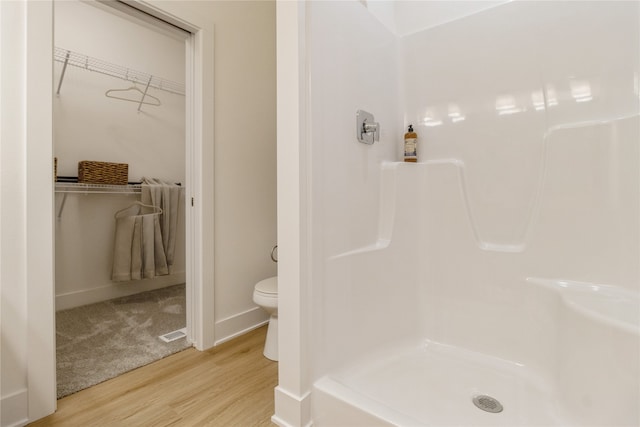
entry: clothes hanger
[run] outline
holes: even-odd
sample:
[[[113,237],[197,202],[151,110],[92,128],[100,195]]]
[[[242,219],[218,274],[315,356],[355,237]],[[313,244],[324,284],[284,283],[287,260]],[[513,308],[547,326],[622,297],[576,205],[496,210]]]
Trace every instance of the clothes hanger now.
[[[134,85],[126,89],[110,89],[105,92],[105,96],[111,98],[148,105],[157,106],[161,105],[161,100],[147,93],[146,94],[134,84]],[[135,95],[140,95],[136,100],[134,97]],[[131,95],[128,97],[125,95],[127,94]],[[148,99],[152,100],[149,102],[146,100]]]
[[[140,201],[137,201],[125,208],[118,211],[113,215],[117,219],[119,215],[120,214],[126,211],[135,206],[137,206],[149,208],[153,210],[153,212],[146,214],[140,214],[139,212],[134,216],[143,215],[158,215],[163,213],[163,211],[160,207],[156,206],[150,205],[145,204]]]

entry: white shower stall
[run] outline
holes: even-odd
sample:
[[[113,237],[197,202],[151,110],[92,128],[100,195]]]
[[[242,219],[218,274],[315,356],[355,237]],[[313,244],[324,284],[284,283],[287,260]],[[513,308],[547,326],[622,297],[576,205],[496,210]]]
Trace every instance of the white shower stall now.
[[[281,326],[286,329],[288,295],[298,296],[302,305],[299,364],[309,367],[308,387],[309,413],[314,425],[495,425],[630,426],[640,424],[640,2],[397,2],[349,1],[345,2],[307,2],[298,14],[300,51],[301,221],[305,252],[301,254],[300,295],[289,294],[282,270]],[[379,125],[380,139],[369,146],[356,140],[356,110],[370,111]],[[403,135],[411,123],[418,134],[418,163],[402,162]],[[285,393],[276,394],[276,423],[287,418]],[[281,389],[286,389],[290,368],[281,360]],[[281,269],[286,268],[287,243],[280,239]]]

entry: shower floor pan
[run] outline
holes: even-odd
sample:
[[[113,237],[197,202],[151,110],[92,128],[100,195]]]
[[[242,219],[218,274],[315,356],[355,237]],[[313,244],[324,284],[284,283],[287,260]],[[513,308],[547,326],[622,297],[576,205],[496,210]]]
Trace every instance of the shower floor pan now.
[[[337,374],[323,377],[314,384],[314,421],[316,425],[405,426],[556,426],[576,425],[573,421],[561,415],[550,385],[522,365],[439,343],[427,342],[419,347],[414,346],[385,356],[377,356]],[[477,407],[473,402],[474,396],[487,395],[497,400],[502,407],[502,411],[497,413],[487,412]]]

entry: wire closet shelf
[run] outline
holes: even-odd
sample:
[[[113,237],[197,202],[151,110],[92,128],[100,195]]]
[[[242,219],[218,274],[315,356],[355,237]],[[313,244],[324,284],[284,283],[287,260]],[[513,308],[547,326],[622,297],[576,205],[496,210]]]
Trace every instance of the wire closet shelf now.
[[[136,194],[141,193],[141,184],[116,185],[104,184],[75,183],[71,182],[67,183],[61,182],[55,182],[55,193],[90,193],[113,194]]]
[[[114,77],[135,83],[143,84],[161,90],[184,96],[185,94],[185,88],[184,84],[162,78],[143,72],[135,70],[99,59],[58,47],[54,47],[54,60],[58,62],[63,63],[65,68],[68,65]]]
[[[142,190],[142,184],[136,184],[119,185],[101,184],[79,183],[73,182],[55,182],[55,192],[64,194],[56,217],[60,220],[66,203],[68,193],[97,194],[141,194]]]

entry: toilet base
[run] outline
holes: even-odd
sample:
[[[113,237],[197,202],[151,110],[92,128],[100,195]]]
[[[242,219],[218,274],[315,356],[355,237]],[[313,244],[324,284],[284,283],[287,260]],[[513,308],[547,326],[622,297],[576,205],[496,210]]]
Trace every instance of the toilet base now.
[[[266,339],[263,353],[265,357],[273,361],[278,361],[278,320],[277,316],[272,315],[269,320]]]

